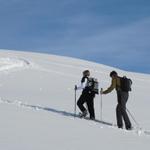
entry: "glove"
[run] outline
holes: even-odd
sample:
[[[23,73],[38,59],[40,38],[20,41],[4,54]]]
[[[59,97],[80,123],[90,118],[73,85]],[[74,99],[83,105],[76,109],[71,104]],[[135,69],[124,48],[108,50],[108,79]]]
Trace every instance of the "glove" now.
[[[74,90],[77,90],[77,86],[76,84]]]

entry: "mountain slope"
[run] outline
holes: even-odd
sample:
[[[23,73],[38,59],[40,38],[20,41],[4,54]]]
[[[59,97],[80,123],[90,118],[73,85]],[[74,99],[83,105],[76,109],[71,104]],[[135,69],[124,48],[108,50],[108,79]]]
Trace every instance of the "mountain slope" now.
[[[148,131],[150,130],[150,120],[149,122],[150,115],[148,95],[150,88],[150,77],[149,75],[127,72],[106,66],[82,60],[58,56],[33,53],[20,52],[0,50],[0,114],[1,121],[0,136],[0,149],[7,150],[15,149],[16,150],[22,149],[23,150],[46,150],[50,149],[57,150],[59,149],[64,150],[76,150],[84,149],[88,150],[95,149],[93,150],[106,149],[135,149],[139,150],[143,148],[148,149],[150,146],[149,141],[150,135],[144,133],[143,130]],[[94,122],[73,117],[74,103],[74,85],[80,82],[82,71],[86,69],[91,70],[92,75],[98,78],[100,82],[100,87],[107,88],[110,83],[109,72],[115,69],[119,74],[129,76],[133,81],[133,87],[127,106],[143,129],[141,134],[138,134],[134,131],[128,132],[106,124],[112,123],[116,123],[115,117],[116,97],[115,91],[108,95],[103,97],[103,120],[107,123]],[[96,118],[100,119],[100,96],[95,97],[95,104]],[[80,96],[80,91],[78,91],[77,96]],[[133,121],[131,122],[135,125]]]

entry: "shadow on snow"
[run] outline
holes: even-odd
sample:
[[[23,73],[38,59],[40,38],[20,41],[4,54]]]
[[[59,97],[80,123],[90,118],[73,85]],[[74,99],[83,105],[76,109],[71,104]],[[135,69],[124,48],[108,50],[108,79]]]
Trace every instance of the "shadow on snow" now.
[[[70,112],[64,111],[59,110],[51,108],[38,106],[34,105],[25,104],[21,104],[21,106],[32,108],[36,110],[42,110],[47,111],[61,115],[68,117],[72,117],[81,119],[83,118],[80,118],[80,116],[76,114]],[[83,119],[93,121],[95,122],[110,126],[113,126],[113,124],[111,123],[99,120],[98,119],[92,120],[89,118],[87,117]]]

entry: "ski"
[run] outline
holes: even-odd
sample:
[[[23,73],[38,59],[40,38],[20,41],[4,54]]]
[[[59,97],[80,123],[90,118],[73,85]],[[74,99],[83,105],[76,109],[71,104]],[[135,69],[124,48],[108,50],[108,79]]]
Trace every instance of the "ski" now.
[[[147,131],[140,127],[133,127],[129,130],[128,130],[124,128],[118,128],[118,126],[114,123],[109,122],[96,119],[90,119],[90,118],[86,116],[87,117],[82,117],[78,114],[76,114],[75,117],[77,117],[77,118],[89,121],[98,123],[104,125],[105,125],[110,128],[122,131],[123,132],[129,133],[127,132],[131,133],[131,132],[139,136],[144,135],[150,136],[150,131]]]

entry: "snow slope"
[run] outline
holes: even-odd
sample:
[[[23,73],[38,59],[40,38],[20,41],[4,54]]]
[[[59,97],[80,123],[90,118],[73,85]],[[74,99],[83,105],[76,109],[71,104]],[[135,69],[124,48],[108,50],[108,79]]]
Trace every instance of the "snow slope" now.
[[[150,149],[150,108],[149,110],[150,103],[149,99],[150,83],[150,75],[127,72],[106,66],[82,60],[64,57],[34,53],[18,52],[14,51],[0,50],[0,129],[0,150],[67,150],[96,150],[103,149],[107,150],[111,149],[132,150]],[[78,82],[79,84],[83,69],[87,69],[91,70],[92,75],[98,78],[100,82],[100,87],[107,88],[110,83],[109,72],[115,69],[121,75],[126,75],[133,80],[133,88],[127,106],[142,128],[142,130],[136,130],[130,131],[120,130],[110,125],[111,123],[115,124],[116,122],[115,114],[116,100],[116,96],[115,91],[110,94],[103,97],[103,122],[97,122],[76,118],[73,117],[74,105],[74,85]],[[95,97],[95,104],[96,118],[100,120],[100,96]],[[134,122],[131,117],[133,125],[136,126]],[[76,94],[79,96],[80,92]]]

